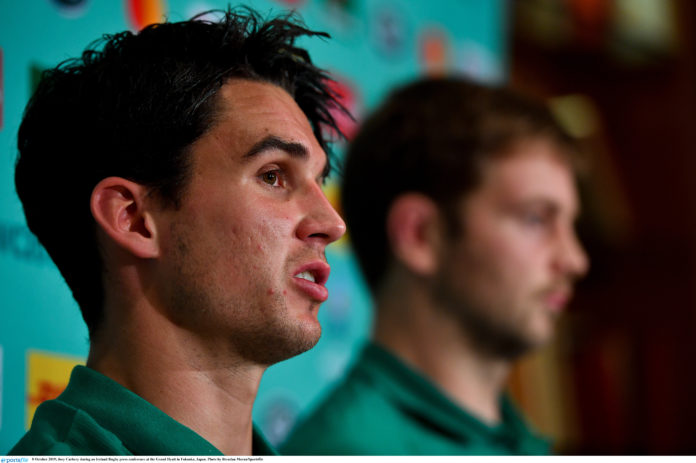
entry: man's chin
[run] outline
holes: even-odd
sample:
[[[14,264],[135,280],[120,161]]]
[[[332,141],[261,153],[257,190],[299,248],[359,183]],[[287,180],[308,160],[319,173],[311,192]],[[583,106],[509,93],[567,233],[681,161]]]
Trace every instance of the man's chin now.
[[[547,346],[553,339],[555,332],[554,328],[552,327],[530,333],[518,340],[516,348],[516,357],[520,357],[534,352]]]
[[[316,319],[312,322],[303,321],[289,330],[284,330],[283,335],[271,336],[267,337],[265,346],[258,351],[257,358],[257,362],[268,366],[286,360],[303,353],[311,349],[318,343],[322,331],[319,323]]]
[[[503,358],[514,361],[543,347],[549,343],[553,336],[553,329],[536,329],[525,333],[521,332],[510,332],[506,335],[502,333],[490,343],[493,351]]]
[[[316,319],[312,322],[308,323],[306,322],[302,323],[302,330],[295,336],[294,341],[288,350],[289,354],[286,358],[290,358],[303,353],[315,347],[321,337],[322,331],[320,323]]]

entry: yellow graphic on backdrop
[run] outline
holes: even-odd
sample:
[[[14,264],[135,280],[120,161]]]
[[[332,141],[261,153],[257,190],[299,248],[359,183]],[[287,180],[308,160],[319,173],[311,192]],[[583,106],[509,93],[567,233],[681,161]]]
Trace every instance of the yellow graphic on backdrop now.
[[[25,427],[29,428],[37,407],[42,402],[55,398],[64,390],[68,383],[71,371],[75,365],[84,364],[84,358],[61,355],[49,352],[35,351],[28,351],[27,376],[26,419]]]
[[[330,203],[337,211],[343,218],[343,212],[341,208],[340,188],[334,179],[329,179],[323,187],[323,191]],[[337,241],[331,244],[331,250],[334,252],[345,252],[348,241],[348,234],[346,233]]]

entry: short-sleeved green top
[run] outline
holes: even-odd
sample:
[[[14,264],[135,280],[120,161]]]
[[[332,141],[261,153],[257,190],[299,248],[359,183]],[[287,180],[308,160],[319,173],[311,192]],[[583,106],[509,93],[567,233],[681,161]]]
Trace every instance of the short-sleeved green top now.
[[[501,398],[502,422],[495,426],[487,425],[454,403],[434,384],[387,351],[374,344],[368,344],[346,378],[305,421],[301,422],[280,450],[281,454],[298,455],[542,455],[550,453],[550,442],[536,434],[527,426],[507,397]]]
[[[73,369],[68,386],[58,398],[43,403],[37,409],[30,429],[9,453],[13,455],[222,455],[220,451],[197,433],[178,422],[139,396],[104,375],[84,366],[77,366]],[[252,450],[255,455],[274,455],[275,453],[260,434],[254,428]]]

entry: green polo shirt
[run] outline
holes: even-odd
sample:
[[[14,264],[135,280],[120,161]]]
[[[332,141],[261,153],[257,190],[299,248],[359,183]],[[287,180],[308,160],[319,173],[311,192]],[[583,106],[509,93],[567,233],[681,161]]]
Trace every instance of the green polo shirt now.
[[[281,449],[281,454],[298,455],[537,455],[549,454],[549,442],[532,432],[507,398],[501,398],[502,422],[495,426],[487,425],[454,403],[430,381],[385,350],[373,344],[368,344],[346,378],[309,417],[296,428]]]
[[[77,366],[73,369],[68,386],[58,398],[42,403],[37,409],[30,429],[9,453],[15,455],[222,455],[220,451],[197,433],[178,422],[139,396],[107,377],[87,367]],[[256,455],[275,455],[273,451],[260,434],[254,429],[252,451]]]

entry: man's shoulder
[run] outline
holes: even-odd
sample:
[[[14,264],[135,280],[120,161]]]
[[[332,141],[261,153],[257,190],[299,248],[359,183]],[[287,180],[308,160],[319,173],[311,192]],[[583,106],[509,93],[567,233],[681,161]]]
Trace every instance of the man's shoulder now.
[[[427,454],[454,455],[544,454],[549,451],[535,445],[522,420],[512,420],[516,416],[511,405],[505,408],[514,425],[491,428],[444,396],[434,384],[408,369],[385,352],[372,348],[354,367],[344,380],[331,392],[309,416],[300,422],[280,449],[281,454],[298,455],[423,455]]]
[[[393,432],[393,424],[402,421],[398,410],[391,402],[388,396],[372,383],[369,375],[364,375],[359,368],[351,372],[306,418],[302,419],[280,450],[282,454],[303,454],[346,455],[375,454],[385,447],[390,439],[389,434]],[[374,442],[380,442],[380,448],[374,448]],[[370,439],[364,438],[371,435]]]
[[[60,400],[50,400],[40,405],[37,409],[30,429],[11,450],[9,454],[14,455],[102,455],[106,454],[119,455],[125,455],[130,454],[117,437],[112,433],[100,426],[94,419],[84,412]]]

